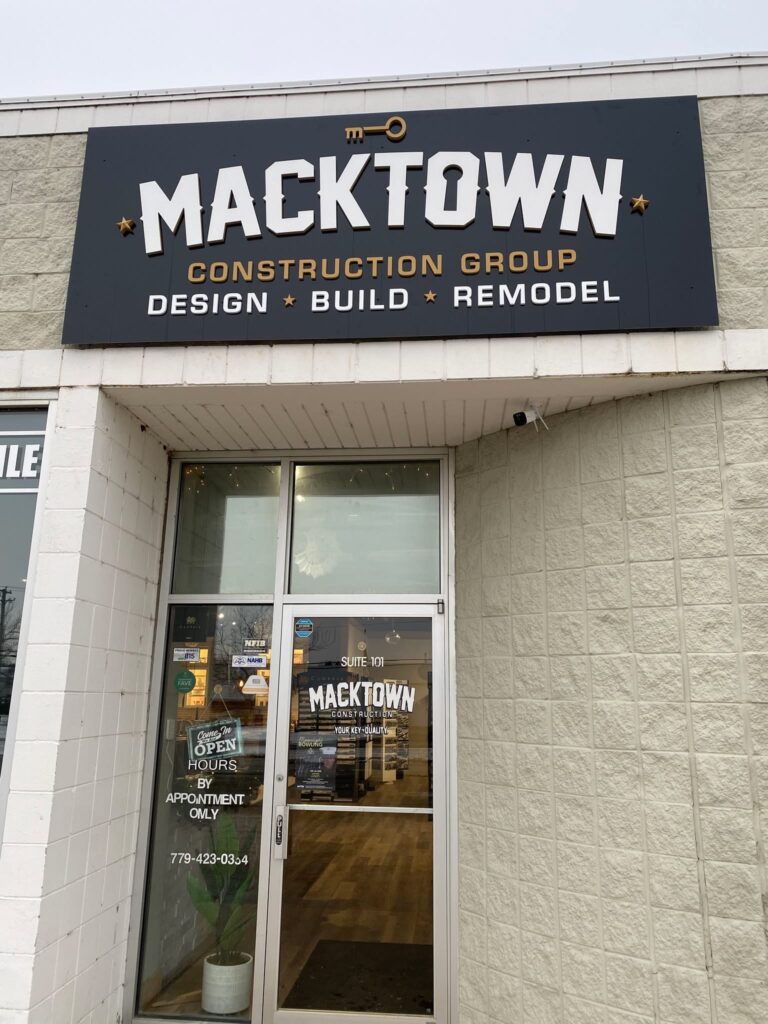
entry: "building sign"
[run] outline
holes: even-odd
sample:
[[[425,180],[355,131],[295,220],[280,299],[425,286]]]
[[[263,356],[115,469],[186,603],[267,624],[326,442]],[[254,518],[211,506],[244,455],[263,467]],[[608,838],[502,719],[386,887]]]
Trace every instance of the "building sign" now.
[[[89,134],[64,333],[64,344],[97,345],[438,337],[689,328],[715,325],[717,316],[697,101],[693,96],[658,99],[394,113],[386,118],[370,115],[92,129]]]

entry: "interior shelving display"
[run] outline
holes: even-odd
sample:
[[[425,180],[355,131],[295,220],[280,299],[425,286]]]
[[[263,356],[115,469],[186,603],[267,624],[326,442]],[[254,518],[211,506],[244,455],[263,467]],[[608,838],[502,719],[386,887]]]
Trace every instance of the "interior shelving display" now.
[[[358,681],[359,676],[342,669],[311,666],[298,676],[298,711],[295,736],[311,733],[335,734],[337,726],[364,726],[367,721],[367,709],[358,709],[356,716],[342,719],[334,716],[334,709],[312,709],[309,693],[310,688]],[[373,754],[372,745],[365,735],[338,733],[336,737],[336,760],[334,788],[330,797],[337,801],[357,802],[365,792],[367,779],[371,775]],[[302,790],[302,799],[312,800],[315,796],[328,800],[329,790],[318,786],[317,790],[306,788]]]
[[[410,745],[409,732],[409,716],[407,711],[399,711],[397,714],[396,725],[397,747],[397,772],[402,773],[408,769],[409,765],[409,749]]]
[[[396,727],[392,720],[384,719],[383,724],[386,732],[375,738],[373,746],[372,780],[376,783],[387,783],[395,781],[397,774],[397,744]]]
[[[376,736],[374,740],[373,769],[372,778],[374,782],[385,783],[395,782],[398,770],[407,768],[408,756],[407,752],[408,738],[407,712],[385,712],[383,717],[374,718],[375,724],[384,727],[384,732],[380,735]],[[396,685],[400,682],[406,685],[403,680],[383,679],[384,685]],[[402,730],[401,718],[405,719],[405,736],[401,736]],[[403,742],[405,746],[404,754],[402,748]]]

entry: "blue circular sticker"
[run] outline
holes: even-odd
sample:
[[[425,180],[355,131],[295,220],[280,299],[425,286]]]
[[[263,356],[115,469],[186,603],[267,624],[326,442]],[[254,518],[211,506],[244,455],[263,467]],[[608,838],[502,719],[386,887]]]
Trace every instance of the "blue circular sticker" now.
[[[312,636],[313,630],[313,623],[311,619],[307,618],[300,618],[295,620],[294,629],[296,637],[304,639]]]

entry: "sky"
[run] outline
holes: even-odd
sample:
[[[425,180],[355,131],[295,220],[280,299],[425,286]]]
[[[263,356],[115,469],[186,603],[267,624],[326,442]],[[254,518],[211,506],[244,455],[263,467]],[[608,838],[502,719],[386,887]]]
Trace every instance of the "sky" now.
[[[261,0],[29,0],[0,0],[0,97],[8,98],[464,71],[615,60],[768,50],[768,5],[765,0],[585,0],[463,0],[297,0],[265,3]]]

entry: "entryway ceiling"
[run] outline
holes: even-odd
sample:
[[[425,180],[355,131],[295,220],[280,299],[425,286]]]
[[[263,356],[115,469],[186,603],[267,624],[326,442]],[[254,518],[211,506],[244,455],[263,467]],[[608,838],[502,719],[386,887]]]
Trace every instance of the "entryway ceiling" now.
[[[397,447],[454,446],[511,426],[513,414],[535,404],[545,418],[565,411],[628,396],[707,383],[745,374],[681,373],[669,375],[513,379],[284,385],[254,385],[105,387],[112,398],[127,407],[172,450],[190,452]]]

